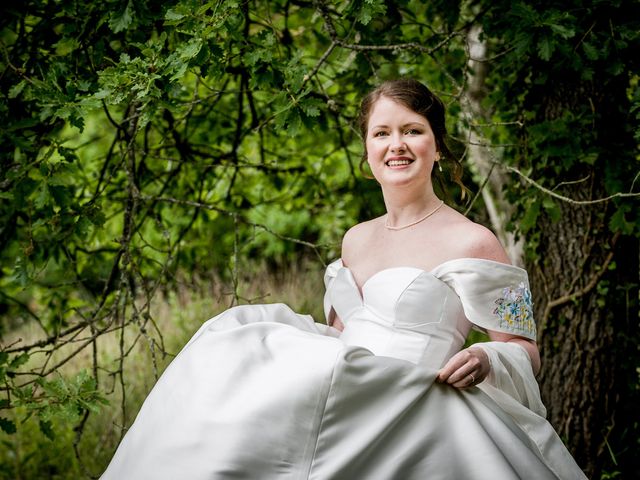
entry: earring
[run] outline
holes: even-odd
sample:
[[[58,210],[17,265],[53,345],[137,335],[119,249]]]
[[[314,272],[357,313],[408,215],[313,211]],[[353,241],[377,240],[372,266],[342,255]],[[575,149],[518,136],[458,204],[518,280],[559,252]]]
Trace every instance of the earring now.
[[[441,158],[440,152],[437,152],[436,155],[435,160],[438,164],[438,169],[441,174],[443,172],[442,165],[440,162]]]

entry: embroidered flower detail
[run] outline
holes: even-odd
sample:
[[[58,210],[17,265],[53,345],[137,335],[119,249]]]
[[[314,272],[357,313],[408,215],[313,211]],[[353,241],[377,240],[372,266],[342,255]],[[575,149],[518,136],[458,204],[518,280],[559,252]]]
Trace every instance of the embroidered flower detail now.
[[[500,320],[500,327],[511,332],[531,335],[535,335],[536,329],[533,317],[531,292],[522,281],[516,288],[510,287],[503,288],[501,297],[495,300],[496,307],[493,312]]]

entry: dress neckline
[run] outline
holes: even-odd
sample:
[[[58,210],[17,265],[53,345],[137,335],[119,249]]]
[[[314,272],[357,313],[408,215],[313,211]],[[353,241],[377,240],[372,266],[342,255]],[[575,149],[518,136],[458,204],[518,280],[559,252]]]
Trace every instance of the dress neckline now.
[[[356,281],[354,274],[348,266],[345,266],[341,258],[336,259],[332,264],[339,264],[338,269],[346,269],[349,273],[353,281],[360,293],[372,279],[379,276],[385,272],[402,269],[418,270],[424,274],[428,274],[438,278],[439,271],[449,269],[459,264],[470,263],[477,263],[487,267],[522,272],[526,274],[526,270],[513,265],[486,259],[470,257],[460,257],[442,262],[433,268],[429,270],[420,267],[410,266],[399,266],[387,267],[379,270],[367,278],[360,287]]]

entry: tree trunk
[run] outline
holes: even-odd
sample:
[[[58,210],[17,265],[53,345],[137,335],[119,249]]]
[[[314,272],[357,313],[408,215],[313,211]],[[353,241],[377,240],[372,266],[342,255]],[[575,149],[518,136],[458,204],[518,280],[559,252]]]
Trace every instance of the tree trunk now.
[[[631,364],[637,354],[639,261],[638,239],[613,234],[607,226],[615,206],[609,202],[582,205],[557,201],[561,214],[560,221],[554,221],[542,211],[535,229],[537,246],[535,259],[528,258],[524,263],[530,275],[542,362],[539,380],[549,419],[589,478],[599,478],[606,464],[626,473],[637,470],[635,455],[623,453],[633,448],[636,438],[629,438],[626,445],[614,445],[607,437],[618,428],[614,438],[623,438],[629,413],[637,417],[635,404],[638,400],[636,365]],[[467,37],[470,55],[469,70],[463,113],[471,125],[468,137],[468,162],[479,177],[488,179],[482,194],[493,227],[515,265],[523,261],[523,242],[505,230],[506,223],[515,211],[515,206],[508,203],[503,191],[505,183],[511,181],[503,169],[492,168],[495,152],[483,146],[488,143],[473,125],[491,117],[482,110],[488,64],[482,61],[486,56],[486,46],[479,39],[480,29],[473,27]],[[561,78],[542,87],[530,95],[528,101],[541,106],[538,121],[553,120],[567,111],[577,112],[580,102],[591,101],[590,109],[598,113],[599,124],[592,125],[602,133],[596,137],[601,144],[592,146],[608,152],[613,161],[623,161],[625,145],[633,152],[634,143],[619,126],[624,124],[624,85],[618,84],[617,97],[613,90],[596,92],[593,86]],[[600,161],[593,165],[576,162],[577,167],[556,182],[587,178],[582,182],[566,185],[553,191],[574,200],[587,201],[607,196],[604,185],[607,163]],[[631,284],[631,290],[618,287]],[[543,172],[534,170],[534,178]],[[539,191],[541,197],[549,195]]]
[[[598,294],[597,282],[592,281],[610,264],[609,253],[605,247],[613,242],[605,233],[593,234],[592,223],[596,214],[593,208],[562,204],[562,221],[554,222],[545,217],[539,222],[540,240],[540,261],[526,263],[530,274],[534,297],[537,301],[536,316],[538,320],[540,349],[542,354],[542,367],[539,379],[543,398],[548,407],[549,419],[589,476],[597,474],[599,459],[604,453],[603,434],[614,425],[616,399],[609,396],[616,390],[617,376],[616,365],[613,359],[616,335],[613,324],[620,314]],[[585,191],[571,190],[572,198],[585,198]]]
[[[503,245],[512,263],[518,266],[523,266],[523,240],[516,238],[513,232],[507,231],[507,224],[514,212],[514,207],[505,199],[504,186],[509,180],[506,172],[495,166],[497,150],[490,146],[490,142],[481,133],[482,129],[475,124],[484,124],[490,120],[491,115],[485,111],[482,105],[482,101],[486,95],[485,83],[488,67],[488,63],[484,61],[486,57],[486,43],[480,39],[482,28],[475,24],[470,30],[467,36],[470,58],[468,62],[469,70],[465,95],[461,105],[464,116],[469,124],[467,152],[467,163],[473,172],[486,181],[481,193],[491,224],[492,229]]]
[[[629,374],[636,366],[628,364],[637,354],[638,320],[637,305],[639,276],[637,239],[610,232],[608,224],[615,205],[609,202],[581,205],[559,201],[561,216],[558,222],[541,213],[536,228],[539,238],[536,260],[526,260],[526,266],[530,275],[539,330],[538,337],[542,358],[542,367],[539,379],[543,398],[548,408],[548,417],[589,478],[600,478],[605,465],[617,465],[621,460],[615,458],[625,447],[633,449],[632,445],[609,445],[608,436],[615,429],[620,429],[614,437],[625,438],[619,431],[627,427],[626,409],[632,412],[633,397],[637,400],[637,390],[629,381]],[[590,200],[605,197],[606,162],[599,161],[592,166],[581,164],[569,174],[576,179],[588,177],[587,181],[567,185],[554,191],[576,200]],[[616,102],[615,95],[611,95],[594,105],[602,124],[593,126],[602,133],[598,136],[603,152],[608,148],[613,161],[623,161],[613,153],[611,145],[628,143],[620,139],[621,129],[612,131],[625,120],[613,113],[621,110],[607,109],[605,102]],[[576,109],[578,101],[584,101],[584,85],[561,84],[558,80],[557,87],[542,101],[547,119],[568,108]],[[635,285],[635,294],[619,288],[626,285]],[[623,455],[626,462],[635,462],[634,455]],[[630,472],[633,467],[628,465],[621,471]],[[629,444],[637,441],[630,437]]]

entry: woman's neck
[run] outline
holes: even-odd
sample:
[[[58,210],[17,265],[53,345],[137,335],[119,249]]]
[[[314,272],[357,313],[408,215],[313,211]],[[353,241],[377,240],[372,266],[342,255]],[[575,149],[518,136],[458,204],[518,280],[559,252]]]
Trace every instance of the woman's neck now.
[[[401,225],[406,224],[419,218],[438,207],[441,203],[441,201],[430,188],[429,190],[418,193],[392,191],[394,192],[383,191],[384,200],[387,211],[387,225]]]

